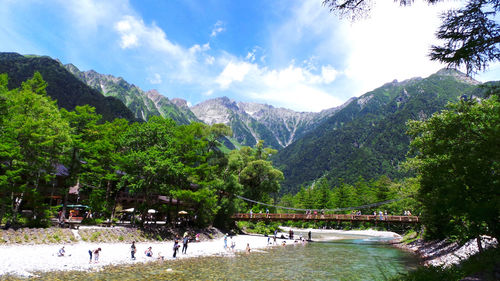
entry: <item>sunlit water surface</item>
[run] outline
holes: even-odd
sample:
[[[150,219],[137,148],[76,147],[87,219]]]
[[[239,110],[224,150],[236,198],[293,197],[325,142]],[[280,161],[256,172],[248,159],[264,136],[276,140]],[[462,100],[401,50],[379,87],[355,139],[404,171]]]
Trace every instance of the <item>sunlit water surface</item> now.
[[[417,265],[418,260],[414,255],[380,243],[381,239],[358,236],[350,239],[331,241],[326,241],[288,246],[275,247],[247,254],[239,253],[232,257],[209,257],[186,259],[159,263],[124,266],[108,267],[99,272],[62,272],[46,273],[38,276],[44,280],[385,280],[400,273],[406,272]]]

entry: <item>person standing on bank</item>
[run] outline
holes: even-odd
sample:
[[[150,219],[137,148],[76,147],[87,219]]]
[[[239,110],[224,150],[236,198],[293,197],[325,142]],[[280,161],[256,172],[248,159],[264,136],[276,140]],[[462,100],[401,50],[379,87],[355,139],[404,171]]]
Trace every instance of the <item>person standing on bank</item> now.
[[[135,257],[136,250],[135,241],[133,241],[131,247],[131,257],[133,260],[137,259]]]
[[[176,256],[178,249],[180,246],[178,243],[178,242],[177,238],[174,243],[173,250],[173,258],[176,258]]]
[[[187,233],[186,232],[183,238],[183,244],[182,253],[185,254],[187,253],[187,249],[189,240],[189,237]]]

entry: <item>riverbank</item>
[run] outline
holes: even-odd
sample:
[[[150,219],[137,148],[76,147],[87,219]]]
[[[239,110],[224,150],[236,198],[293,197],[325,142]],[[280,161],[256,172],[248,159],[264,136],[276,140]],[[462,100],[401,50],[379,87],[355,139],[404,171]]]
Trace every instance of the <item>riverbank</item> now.
[[[36,272],[43,272],[65,270],[91,271],[100,270],[103,266],[145,263],[159,261],[158,256],[163,256],[165,260],[173,260],[173,240],[161,242],[136,242],[137,251],[135,260],[131,259],[130,250],[131,244],[123,242],[119,243],[85,242],[33,245],[22,245],[16,244],[0,246],[0,275],[12,275],[24,277],[30,277]],[[190,258],[204,256],[230,256],[237,252],[245,252],[248,243],[252,251],[269,247],[267,237],[248,235],[236,235],[227,239],[228,249],[224,249],[224,238],[220,237],[200,242],[193,242],[188,244],[187,254],[182,254],[180,248],[177,254],[177,259]],[[102,248],[98,263],[89,263],[89,250]],[[146,257],[144,252],[148,247],[152,247],[153,257]],[[65,249],[65,256],[57,256],[58,251],[63,245]],[[229,249],[231,242],[235,243],[234,252]],[[278,239],[278,246],[283,242]]]
[[[24,277],[29,277],[38,272],[63,271],[100,271],[104,266],[137,264],[162,261],[157,256],[163,256],[165,260],[173,260],[173,240],[159,241],[150,240],[146,242],[138,229],[136,234],[129,229],[113,228],[85,227],[78,230],[64,231],[65,235],[73,234],[74,238],[63,238],[60,243],[55,243],[54,239],[49,240],[53,243],[43,244],[31,243],[27,244],[15,243],[0,245],[0,275],[12,275]],[[235,235],[227,239],[228,249],[233,241],[235,245],[234,250],[224,249],[224,234],[213,229],[211,234],[202,236],[202,242],[193,242],[188,244],[187,254],[182,254],[179,249],[176,259],[181,259],[208,256],[233,256],[238,252],[245,252],[248,243],[253,253],[273,246],[273,239],[268,245],[268,238],[260,235]],[[327,240],[348,238],[354,235],[385,237],[398,237],[397,233],[371,230],[353,231],[310,229],[301,229],[293,228],[295,233],[303,233],[312,232],[313,241],[323,240],[322,235],[333,235]],[[98,263],[89,263],[89,250],[102,248]],[[130,252],[130,243],[132,238],[142,238],[136,241],[137,252],[135,260],[131,259]],[[282,227],[277,237],[283,235],[287,237],[290,227]],[[287,245],[296,244],[287,239],[277,239],[277,245],[282,245],[284,240]],[[152,247],[153,257],[146,257],[144,252],[148,247]],[[65,249],[65,256],[60,257],[56,254],[63,245]],[[90,237],[96,237],[100,239],[107,237],[108,240],[91,241]],[[47,229],[47,233],[57,233],[57,230]],[[120,235],[126,240],[118,243]],[[22,232],[18,231],[20,236],[25,234],[20,234],[30,230],[26,229]]]
[[[395,246],[415,253],[420,256],[425,266],[442,266],[447,267],[458,264],[476,254],[480,251],[479,250],[476,239],[472,239],[462,245],[456,242],[451,242],[444,240],[425,241],[421,239],[416,240],[407,244],[403,243],[397,243]],[[498,241],[484,235],[481,240],[483,249],[487,249],[493,247],[498,247]]]

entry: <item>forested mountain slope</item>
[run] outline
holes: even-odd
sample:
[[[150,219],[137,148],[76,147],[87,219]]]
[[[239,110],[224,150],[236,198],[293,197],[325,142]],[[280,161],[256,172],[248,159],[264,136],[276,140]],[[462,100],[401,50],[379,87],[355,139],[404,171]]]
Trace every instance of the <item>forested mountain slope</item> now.
[[[70,110],[79,105],[90,105],[96,108],[96,112],[102,115],[104,120],[112,120],[116,118],[124,118],[128,120],[136,120],[131,111],[119,100],[113,97],[106,97],[97,91],[91,88],[78,79],[64,68],[59,62],[48,57],[32,56],[25,56],[15,53],[0,53],[0,73],[7,73],[9,78],[8,86],[10,89],[19,87],[22,82],[32,77],[36,71],[40,72],[44,80],[48,83],[47,89],[47,94],[57,101],[58,106]]]
[[[109,75],[100,74],[93,70],[85,71],[81,71],[75,66],[71,64],[66,64],[65,68],[86,84],[102,93],[104,95],[114,97],[120,100],[134,113],[136,117],[143,120],[147,120],[152,116],[161,116],[175,120],[179,124],[188,124],[194,121],[199,121],[191,111],[187,106],[182,106],[182,100],[178,100],[174,103],[154,89],[146,92],[134,85],[129,83],[122,78]]]
[[[410,139],[405,133],[407,120],[414,119],[424,119],[443,108],[450,101],[455,101],[461,96],[477,88],[478,82],[455,70],[444,69],[424,79],[416,78],[400,82],[394,81],[363,95],[350,103],[305,136],[279,152],[273,158],[274,164],[284,172],[285,178],[281,192],[285,193],[289,192],[296,193],[301,185],[324,176],[333,183],[338,183],[342,180],[351,183],[361,176],[366,179],[370,179],[383,175],[395,178],[405,176],[400,166],[407,153]]]

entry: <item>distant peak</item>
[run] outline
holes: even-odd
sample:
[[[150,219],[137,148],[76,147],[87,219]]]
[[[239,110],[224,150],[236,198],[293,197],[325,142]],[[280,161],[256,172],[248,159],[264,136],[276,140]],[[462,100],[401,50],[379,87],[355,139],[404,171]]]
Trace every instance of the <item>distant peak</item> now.
[[[64,67],[72,72],[80,72],[80,71],[76,66],[71,63],[67,63],[69,64],[64,65]]]
[[[222,96],[224,97],[220,97],[213,99],[219,101],[220,101],[224,103],[231,103],[232,101],[231,99],[226,96]]]
[[[160,93],[155,89],[153,89],[146,92],[148,93],[146,94],[151,95],[160,95]]]
[[[188,105],[186,100],[179,98],[174,98],[170,100],[172,101],[171,102],[178,107],[183,108],[188,108]]]
[[[467,75],[463,73],[456,69],[452,68],[442,68],[436,73],[437,75],[454,76],[467,76]]]
[[[436,73],[436,75],[441,76],[448,76],[453,77],[460,81],[474,85],[482,84],[480,82],[476,80],[462,72],[456,69],[452,68],[443,68]]]

